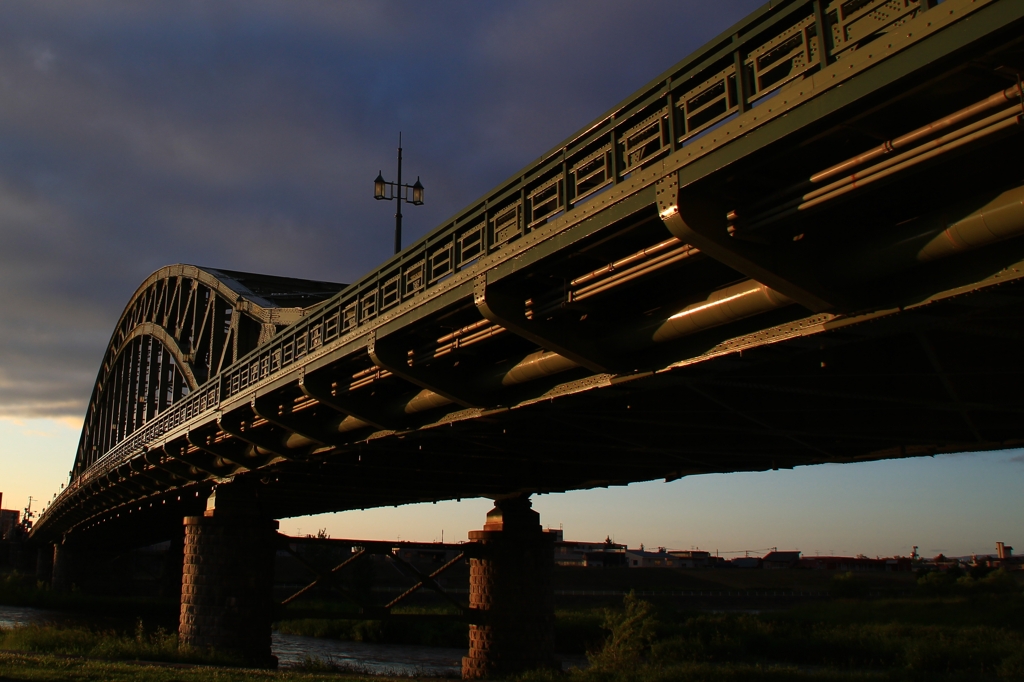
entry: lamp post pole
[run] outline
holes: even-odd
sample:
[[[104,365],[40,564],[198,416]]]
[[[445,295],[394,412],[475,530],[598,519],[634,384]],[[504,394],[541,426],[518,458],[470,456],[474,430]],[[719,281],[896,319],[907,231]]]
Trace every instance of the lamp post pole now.
[[[394,240],[394,253],[397,254],[401,251],[402,233],[402,204],[403,198],[400,193],[396,197],[397,201],[396,222]],[[400,188],[402,185],[402,150],[401,131],[399,137],[398,156],[397,179],[397,184]]]
[[[402,183],[402,144],[400,132],[398,152],[398,169],[397,182],[387,182],[380,172],[375,180],[374,198],[378,200],[397,200],[394,245],[394,253],[398,254],[401,250],[402,236],[402,201],[416,205],[423,205],[424,188],[418,178],[414,185],[406,185]],[[411,191],[411,200],[409,196]]]

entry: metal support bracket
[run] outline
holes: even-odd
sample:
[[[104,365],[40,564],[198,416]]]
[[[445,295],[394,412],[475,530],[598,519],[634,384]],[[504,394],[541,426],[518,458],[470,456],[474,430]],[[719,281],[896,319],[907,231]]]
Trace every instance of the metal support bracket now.
[[[333,439],[316,426],[301,417],[296,416],[290,413],[286,416],[281,414],[280,404],[277,399],[266,395],[258,397],[254,394],[250,401],[250,407],[255,415],[285,430],[299,435],[323,445],[331,445],[336,444],[337,438]]]
[[[289,453],[280,440],[244,426],[243,421],[237,414],[242,410],[235,410],[234,412],[220,415],[217,421],[219,428],[226,433],[236,438],[252,445],[273,455],[280,460],[287,460],[296,459],[298,453]]]
[[[466,408],[479,407],[485,404],[472,388],[468,381],[461,381],[450,372],[443,372],[428,366],[410,366],[408,362],[408,347],[395,335],[377,337],[375,330],[370,333],[367,348],[367,353],[374,364],[413,384],[434,392]]]
[[[185,437],[188,443],[208,455],[234,465],[234,470],[229,473],[217,475],[229,475],[236,473],[238,469],[250,470],[258,466],[256,461],[246,457],[244,450],[248,449],[248,444],[240,446],[238,442],[230,443],[211,443],[200,434],[193,432],[188,432]],[[199,468],[216,472],[222,469],[226,470],[230,467],[222,467],[215,464],[204,467],[201,463],[197,463],[196,458],[183,455],[179,457],[169,451],[169,455]]]
[[[187,457],[184,452],[185,448],[172,445],[165,445],[163,449],[168,456],[194,469],[205,473],[216,478],[221,478],[229,476],[237,472],[241,468],[238,464],[224,465],[219,465],[214,461],[202,461],[197,457]]]
[[[503,327],[509,331],[534,343],[546,350],[557,353],[596,373],[608,372],[608,363],[601,358],[602,354],[592,343],[572,331],[563,327],[531,320],[526,317],[524,302],[520,299],[504,295],[488,284],[486,274],[482,274],[474,280],[474,304],[484,318]]]
[[[207,472],[201,472],[190,464],[175,458],[162,447],[158,447],[150,450],[142,456],[151,465],[176,477],[185,480],[195,482],[206,480],[209,476]],[[161,461],[161,454],[165,455],[173,460],[172,462]]]
[[[678,173],[672,173],[656,183],[656,193],[659,215],[670,233],[682,241],[700,249],[702,253],[779,292],[814,312],[823,312],[840,307],[840,297],[819,281],[791,254],[783,251],[784,247],[758,244],[743,241],[729,237],[725,218],[727,211],[696,192],[680,192]]]
[[[338,412],[361,420],[378,429],[386,430],[396,428],[395,417],[389,415],[383,410],[374,407],[368,403],[372,402],[365,399],[357,400],[346,392],[342,393],[335,390],[329,378],[320,375],[316,373],[310,374],[303,373],[299,378],[298,385],[303,394],[312,398]]]

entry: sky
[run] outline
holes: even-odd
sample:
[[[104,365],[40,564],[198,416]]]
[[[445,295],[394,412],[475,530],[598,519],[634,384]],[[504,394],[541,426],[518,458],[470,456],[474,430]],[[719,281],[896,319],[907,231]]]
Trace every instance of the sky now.
[[[352,282],[389,256],[395,207],[372,199],[371,184],[378,171],[393,180],[398,132],[404,139],[404,179],[422,178],[427,203],[405,210],[406,243],[412,242],[761,5],[756,0],[536,0],[413,2],[377,0],[111,1],[5,0],[0,6],[0,481],[4,508],[23,508],[29,495],[48,500],[66,479],[93,381],[114,324],[140,281],[163,264],[181,263],[340,282]],[[743,549],[785,546],[810,552],[908,553],[912,544],[949,553],[989,552],[997,539],[1013,544],[1024,507],[1019,493],[1024,461],[1017,451],[882,463],[807,467],[791,471],[708,476],[535,498],[544,522],[580,539],[613,537],[633,545]],[[282,530],[310,532],[326,527],[334,537],[463,538],[481,524],[489,502],[476,500],[284,521]]]

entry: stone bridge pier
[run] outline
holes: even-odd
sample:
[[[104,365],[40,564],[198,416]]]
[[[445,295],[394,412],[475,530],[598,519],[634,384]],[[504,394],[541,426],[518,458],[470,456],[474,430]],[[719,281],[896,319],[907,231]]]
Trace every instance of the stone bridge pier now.
[[[483,529],[469,532],[469,540],[479,543],[470,562],[470,607],[472,623],[469,627],[470,652],[462,661],[463,679],[476,679],[520,673],[527,670],[558,666],[554,657],[553,556],[553,536],[543,531],[537,512],[532,510],[528,496],[496,500],[494,509],[489,512]]]
[[[53,575],[55,572],[55,557],[59,546],[53,544],[47,543],[38,547],[36,551],[36,558],[35,571],[37,581],[52,584]]]
[[[276,659],[271,652],[271,630],[273,615],[273,571],[277,522],[261,514],[255,482],[242,479],[216,486],[207,503],[207,509],[203,515],[185,517],[184,557],[181,590],[179,629],[179,646],[216,651],[239,659],[247,665],[259,667],[276,667]]]

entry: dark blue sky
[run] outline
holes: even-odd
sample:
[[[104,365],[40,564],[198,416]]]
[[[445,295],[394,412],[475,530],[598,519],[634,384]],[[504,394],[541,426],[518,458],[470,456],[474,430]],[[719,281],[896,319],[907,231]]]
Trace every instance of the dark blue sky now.
[[[394,206],[373,201],[371,184],[379,169],[393,180],[398,131],[404,132],[407,178],[423,177],[428,203],[406,211],[406,244],[419,237],[755,9],[758,0],[571,0],[405,2],[296,0],[207,2],[6,0],[0,7],[0,348],[0,416],[81,417],[109,334],[127,299],[150,271],[175,262],[336,281],[352,281],[389,256]]]

